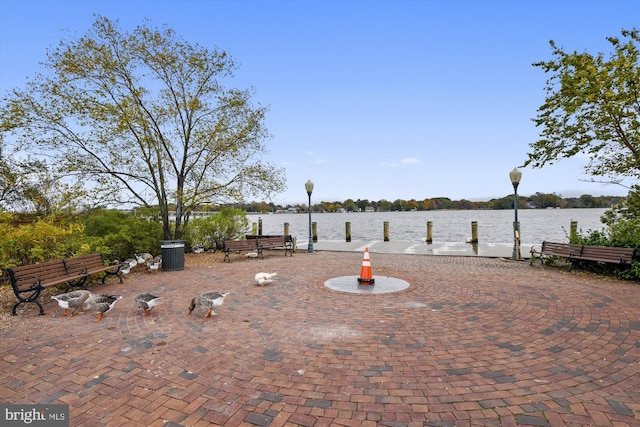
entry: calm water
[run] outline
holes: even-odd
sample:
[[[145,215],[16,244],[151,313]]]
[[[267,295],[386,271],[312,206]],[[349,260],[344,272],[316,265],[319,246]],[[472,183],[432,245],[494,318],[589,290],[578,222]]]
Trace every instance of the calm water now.
[[[360,213],[312,213],[312,221],[317,223],[318,241],[345,241],[345,223],[350,221],[352,240],[383,240],[383,223],[389,221],[389,237],[391,241],[419,242],[426,238],[427,221],[431,221],[433,225],[433,242],[465,242],[471,235],[471,221],[478,221],[478,237],[480,243],[513,243],[513,226],[514,214],[513,210],[473,210],[469,211],[439,211]],[[568,238],[571,221],[577,221],[579,230],[601,230],[603,226],[599,219],[607,209],[528,209],[518,211],[522,244],[539,244],[544,240],[566,242]],[[308,214],[284,214],[248,215],[249,221],[256,223],[262,219],[262,234],[283,234],[284,224],[289,222],[289,232],[300,241],[307,239],[309,234]]]

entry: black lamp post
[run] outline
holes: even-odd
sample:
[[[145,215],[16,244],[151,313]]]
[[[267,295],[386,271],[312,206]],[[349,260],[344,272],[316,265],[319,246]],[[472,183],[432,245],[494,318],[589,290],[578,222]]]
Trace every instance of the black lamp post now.
[[[307,252],[310,253],[314,253],[312,234],[311,208],[311,195],[314,188],[314,183],[309,179],[305,184],[305,188],[308,195],[309,203],[309,236]]]
[[[520,230],[518,218],[518,199],[517,190],[522,174],[516,167],[509,174],[514,190],[514,209],[515,217],[513,225],[514,235],[514,246],[512,256],[513,260],[520,260]]]

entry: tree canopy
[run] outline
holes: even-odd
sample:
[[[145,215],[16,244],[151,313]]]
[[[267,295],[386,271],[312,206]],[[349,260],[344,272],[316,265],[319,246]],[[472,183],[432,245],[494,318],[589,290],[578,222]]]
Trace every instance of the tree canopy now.
[[[4,97],[0,110],[2,114],[1,131],[10,135],[19,148],[45,160],[61,175],[78,179],[90,193],[90,199],[95,203],[120,206],[130,204],[147,207],[159,206],[165,239],[181,239],[193,208],[206,203],[240,201],[252,196],[270,196],[285,188],[284,171],[262,160],[269,134],[263,123],[267,108],[251,104],[253,89],[226,88],[237,66],[229,54],[216,48],[210,49],[185,41],[168,28],[153,28],[148,20],[129,33],[119,30],[117,22],[98,16],[87,34],[75,40],[62,40],[58,46],[49,50],[41,72],[28,82],[25,89],[15,89]],[[169,217],[169,205],[175,207],[176,219],[173,223]]]
[[[582,155],[588,156],[589,162],[585,168],[588,175],[604,177],[611,182],[619,182],[626,177],[636,180],[640,177],[640,70],[638,50],[639,34],[637,29],[621,31],[623,38],[607,37],[614,50],[607,59],[602,52],[595,55],[584,52],[567,53],[551,39],[550,43],[554,59],[532,64],[551,74],[545,85],[546,98],[533,122],[542,129],[540,139],[529,145],[532,149],[525,164],[537,168],[553,163],[559,159]]]

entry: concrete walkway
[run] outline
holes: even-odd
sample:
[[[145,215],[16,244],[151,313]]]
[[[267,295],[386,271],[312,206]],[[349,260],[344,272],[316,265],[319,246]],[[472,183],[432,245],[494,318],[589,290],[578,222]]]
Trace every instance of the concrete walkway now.
[[[493,257],[512,258],[513,254],[513,244],[477,244],[436,242],[429,244],[425,243],[392,241],[387,242],[372,240],[370,241],[354,241],[350,242],[338,241],[318,241],[313,244],[314,251],[364,252],[365,248],[368,248],[370,253],[383,253],[429,255],[464,256],[472,256]],[[520,250],[520,258],[524,259],[530,257],[531,245],[521,245]],[[298,242],[298,249],[306,251],[308,246],[308,242]]]
[[[424,256],[371,252],[373,277],[395,277],[411,284],[406,290],[384,294],[353,294],[328,289],[324,282],[334,277],[359,275],[363,253],[325,251],[309,254],[299,251],[289,258],[271,251],[261,260],[233,254],[231,263],[125,277],[125,284],[94,285],[93,292],[120,294],[124,298],[97,324],[90,312],[68,319],[52,301],[46,301],[44,317],[31,306],[0,329],[0,401],[8,403],[62,403],[70,405],[70,426],[556,426],[640,426],[640,285],[497,258],[474,256]],[[231,293],[213,317],[205,318],[203,309],[187,314],[190,299],[207,289]],[[163,303],[145,316],[135,308],[134,296],[148,290],[164,297]],[[254,286],[253,277],[258,271],[279,272],[277,282],[265,287]]]

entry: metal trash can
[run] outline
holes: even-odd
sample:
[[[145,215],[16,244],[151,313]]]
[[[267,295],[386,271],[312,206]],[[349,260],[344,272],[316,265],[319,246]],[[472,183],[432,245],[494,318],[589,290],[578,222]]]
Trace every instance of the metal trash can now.
[[[185,244],[185,240],[161,240],[162,271],[177,271],[184,270],[184,262],[185,254],[184,250]]]

